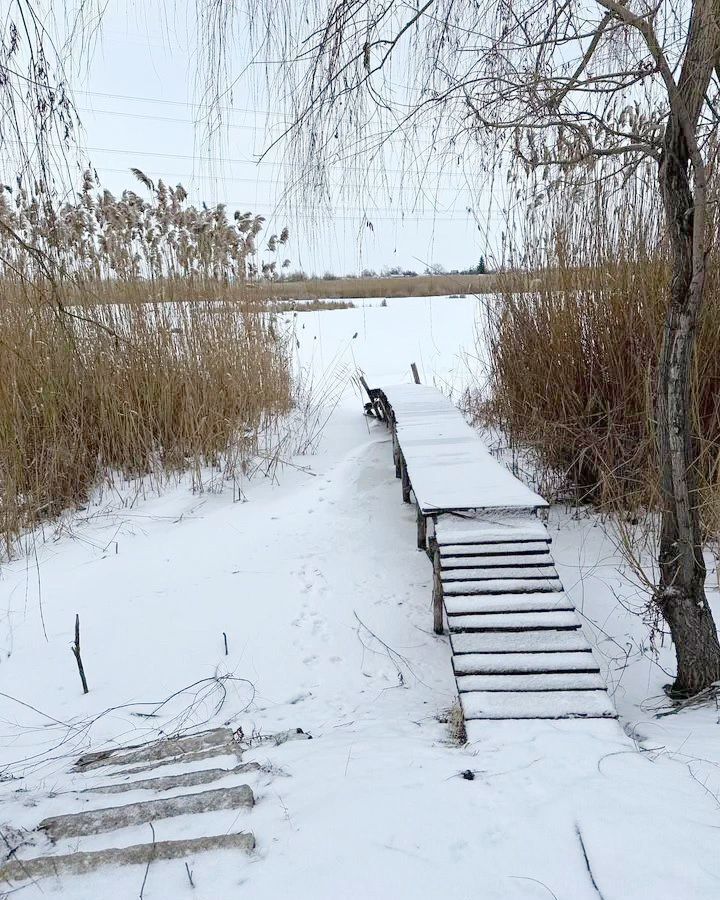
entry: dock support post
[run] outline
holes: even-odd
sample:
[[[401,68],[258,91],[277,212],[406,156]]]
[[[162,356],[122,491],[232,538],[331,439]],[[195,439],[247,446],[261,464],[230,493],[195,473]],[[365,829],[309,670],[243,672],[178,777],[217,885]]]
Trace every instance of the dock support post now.
[[[443,589],[441,578],[440,557],[439,548],[434,544],[433,553],[433,628],[435,634],[443,634],[443,602],[444,598]]]
[[[401,472],[402,498],[405,503],[410,503],[410,496],[411,486],[404,457],[401,452],[400,456]]]
[[[427,520],[418,505],[417,514],[417,545],[419,550],[425,550],[427,543]]]

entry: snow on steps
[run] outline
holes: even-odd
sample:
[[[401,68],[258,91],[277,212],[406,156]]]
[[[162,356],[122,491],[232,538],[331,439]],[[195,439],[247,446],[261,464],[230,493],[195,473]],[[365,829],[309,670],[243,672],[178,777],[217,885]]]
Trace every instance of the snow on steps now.
[[[519,612],[487,613],[483,612],[469,615],[450,616],[448,619],[450,632],[519,631],[557,629],[580,629],[580,623],[574,610],[551,612]]]
[[[447,570],[486,568],[500,568],[517,567],[521,568],[552,567],[554,563],[552,556],[548,553],[532,553],[512,555],[457,556],[446,557],[441,549],[441,567],[444,574]]]
[[[457,581],[446,583],[444,587],[444,593],[451,596],[456,595],[469,595],[517,593],[532,593],[540,591],[555,592],[562,590],[562,584],[558,578],[516,579],[499,579],[495,578],[482,581]]]
[[[433,610],[435,632],[441,633],[447,620],[459,694],[465,719],[603,718],[615,715],[572,603],[564,593],[550,551],[551,537],[536,511],[546,503],[495,461],[449,401],[436,389],[418,385],[400,385],[381,389],[387,423],[392,430],[396,472],[402,479],[404,501],[414,494],[418,510],[418,548],[427,546],[428,518],[432,523],[430,546],[434,568]]]
[[[540,691],[480,691],[460,694],[462,708],[466,719],[527,719],[572,717],[613,718],[616,714],[605,689],[590,691],[579,691],[567,690],[554,692]]]

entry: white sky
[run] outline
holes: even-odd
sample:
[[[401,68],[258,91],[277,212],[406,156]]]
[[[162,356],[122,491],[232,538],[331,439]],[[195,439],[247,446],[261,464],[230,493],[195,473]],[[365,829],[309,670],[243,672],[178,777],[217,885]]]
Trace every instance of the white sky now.
[[[485,236],[488,195],[479,203],[472,199],[464,177],[455,170],[443,173],[436,195],[417,204],[418,185],[376,187],[363,200],[357,195],[346,195],[333,204],[332,219],[301,203],[289,204],[284,197],[293,175],[280,150],[258,165],[257,158],[282,120],[280,106],[259,84],[266,67],[247,65],[250,55],[239,47],[233,54],[233,76],[239,77],[224,109],[228,126],[219,143],[209,148],[200,125],[203,112],[197,78],[194,4],[185,0],[143,3],[110,0],[89,62],[72,76],[76,104],[83,121],[85,150],[105,186],[117,194],[125,187],[143,190],[128,170],[136,165],[152,178],[184,183],[192,202],[227,203],[231,213],[238,208],[267,216],[267,235],[287,224],[292,231],[287,253],[294,267],[321,273],[327,270],[343,273],[398,265],[421,272],[428,263],[439,263],[448,269],[472,267],[489,249]],[[358,163],[352,162],[347,172],[337,172],[338,182],[348,181],[358,174]],[[390,169],[387,180],[392,183],[403,177],[399,169]]]

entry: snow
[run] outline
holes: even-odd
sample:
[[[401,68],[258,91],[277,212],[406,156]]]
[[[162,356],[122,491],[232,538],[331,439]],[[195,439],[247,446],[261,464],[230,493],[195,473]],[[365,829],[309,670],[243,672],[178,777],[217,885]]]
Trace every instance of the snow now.
[[[410,381],[409,362],[418,362],[422,378],[457,392],[470,374],[459,349],[471,339],[480,313],[476,299],[390,299],[387,306],[288,315],[296,330],[301,358],[320,382],[344,390],[315,456],[294,459],[275,479],[257,479],[244,489],[246,502],[232,502],[232,492],[193,496],[183,484],[161,496],[111,503],[105,498],[36,544],[36,551],[3,567],[0,583],[1,638],[0,755],[3,836],[34,826],[44,817],[108,805],[108,796],[70,793],[107,780],[96,773],[70,774],[71,763],[85,750],[148,739],[162,729],[241,725],[246,734],[303,727],[314,740],[255,746],[243,756],[264,766],[242,776],[257,795],[253,810],[227,810],[154,822],[157,840],[252,829],[258,842],[254,855],[217,851],[188,860],[195,888],[180,860],[151,864],[143,898],[335,900],[343,896],[382,900],[423,900],[451,894],[463,900],[598,900],[585,859],[605,900],[712,900],[718,896],[717,834],[720,823],[720,730],[717,710],[704,708],[656,719],[672,655],[665,645],[655,662],[645,626],[629,608],[643,603],[638,590],[620,571],[616,547],[594,518],[550,510],[555,562],[568,594],[577,607],[621,720],[470,721],[467,748],[454,747],[437,715],[456,699],[448,638],[431,634],[431,566],[415,545],[415,510],[401,502],[386,429],[360,415],[363,399],[347,382],[359,364],[371,383]],[[144,871],[132,867],[28,885],[19,896],[90,900],[138,897]],[[59,842],[57,853],[150,841],[149,825]],[[520,666],[537,672],[538,655],[510,653],[459,656],[457,666]],[[91,691],[83,697],[70,645],[76,612],[80,614],[83,657]],[[589,652],[542,654],[560,670],[596,666]],[[211,678],[227,675],[224,707],[215,713],[222,688]],[[232,755],[197,766],[237,765]],[[148,792],[127,792],[121,802],[144,800]],[[47,849],[40,843],[19,852],[29,857]],[[159,708],[158,704],[188,685],[195,685]]]

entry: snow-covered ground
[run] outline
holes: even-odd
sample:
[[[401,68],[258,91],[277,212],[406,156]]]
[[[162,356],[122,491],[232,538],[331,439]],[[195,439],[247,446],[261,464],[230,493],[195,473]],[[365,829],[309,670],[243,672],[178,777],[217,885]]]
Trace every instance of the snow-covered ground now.
[[[643,603],[640,593],[621,573],[614,544],[592,517],[553,510],[550,521],[559,573],[587,624],[619,712],[620,721],[475,722],[466,748],[452,745],[441,714],[455,699],[447,638],[431,634],[431,565],[415,547],[414,511],[401,502],[385,427],[360,415],[363,400],[348,379],[359,365],[372,380],[409,380],[409,362],[417,361],[424,380],[457,392],[481,362],[467,359],[479,314],[475,298],[390,299],[387,305],[289,315],[297,334],[299,356],[320,384],[342,393],[315,455],[291,460],[274,481],[256,478],[245,490],[246,502],[233,502],[231,492],[193,496],[183,486],[124,508],[103,501],[77,516],[61,536],[37,543],[35,552],[4,567],[0,584],[0,768],[0,832],[10,840],[48,815],[108,804],[100,797],[81,801],[66,791],[89,786],[89,776],[67,773],[74,759],[86,749],[148,739],[159,730],[227,722],[266,734],[301,726],[314,740],[259,747],[244,756],[270,765],[249,778],[258,799],[253,811],[210,812],[201,818],[205,834],[245,829],[254,831],[258,850],[249,857],[230,852],[201,855],[190,861],[194,888],[181,861],[152,863],[143,898],[194,898],[422,900],[449,895],[460,899],[671,900],[720,897],[720,866],[716,851],[720,821],[720,714],[708,709],[655,718],[673,656],[666,646],[655,663],[642,623],[627,607]],[[22,897],[137,898],[145,872],[130,868],[47,881],[22,889]],[[127,845],[151,839],[146,825],[99,837],[64,841],[58,851]],[[198,835],[198,817],[155,822],[157,840]],[[70,646],[76,613],[81,616],[82,652],[91,692],[83,696]],[[227,697],[217,713],[220,685],[202,680],[223,676]],[[194,684],[162,708],[156,704]]]

